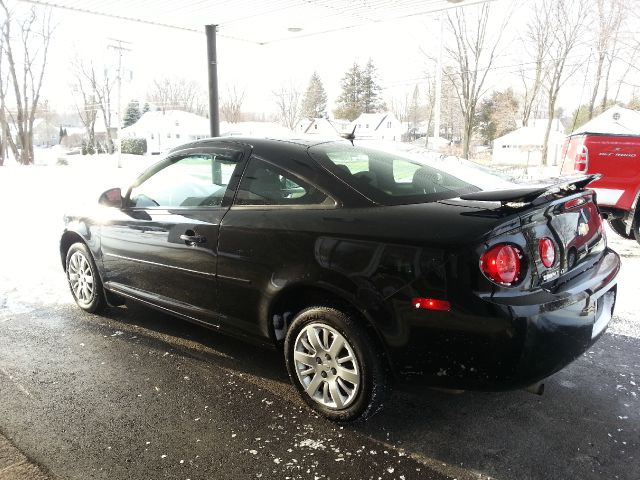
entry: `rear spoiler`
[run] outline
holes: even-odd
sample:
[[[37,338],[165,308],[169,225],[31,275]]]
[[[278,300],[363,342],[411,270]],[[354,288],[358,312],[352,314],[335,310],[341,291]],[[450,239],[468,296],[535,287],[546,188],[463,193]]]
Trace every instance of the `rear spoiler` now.
[[[587,175],[580,175],[561,177],[556,182],[551,184],[500,190],[484,191],[462,195],[460,197],[461,199],[475,201],[499,202],[504,206],[510,206],[519,207],[532,202],[539,197],[545,194],[552,194],[561,196],[570,194],[583,189],[590,183],[600,178],[602,174],[589,174]]]

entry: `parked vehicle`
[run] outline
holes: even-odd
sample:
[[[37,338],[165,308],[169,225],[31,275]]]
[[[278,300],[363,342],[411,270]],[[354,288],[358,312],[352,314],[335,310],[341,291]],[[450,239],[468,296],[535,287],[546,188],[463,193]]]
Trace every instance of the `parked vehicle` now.
[[[374,414],[382,405],[390,382],[399,379],[456,389],[504,390],[531,387],[580,356],[607,328],[615,303],[619,256],[608,247],[593,191],[586,188],[593,176],[570,177],[555,185],[514,185],[466,162],[428,159],[418,149],[386,150],[344,141],[208,139],[180,147],[142,174],[125,194],[116,188],[104,192],[95,211],[67,214],[59,251],[72,293],[79,307],[91,313],[132,299],[190,321],[282,348],[290,377],[303,399],[313,408],[332,420],[348,421]]]
[[[640,209],[637,204],[640,197],[640,136],[581,133],[569,137],[564,145],[562,174],[579,173],[599,174],[603,176],[590,185],[597,193],[597,203],[607,218],[610,226],[619,235],[628,239],[636,239],[640,244]]]

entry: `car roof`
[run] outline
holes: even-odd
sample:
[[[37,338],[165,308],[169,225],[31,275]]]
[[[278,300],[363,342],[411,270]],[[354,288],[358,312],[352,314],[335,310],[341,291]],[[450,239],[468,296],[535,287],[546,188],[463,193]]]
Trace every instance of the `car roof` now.
[[[225,137],[212,137],[199,140],[178,146],[172,149],[169,153],[177,152],[185,149],[192,148],[211,146],[221,143],[235,143],[249,145],[256,147],[272,147],[280,144],[283,146],[298,146],[305,150],[314,146],[326,143],[339,143],[346,142],[345,140],[330,138],[314,138],[302,137],[280,138],[251,137],[239,136],[229,136]]]

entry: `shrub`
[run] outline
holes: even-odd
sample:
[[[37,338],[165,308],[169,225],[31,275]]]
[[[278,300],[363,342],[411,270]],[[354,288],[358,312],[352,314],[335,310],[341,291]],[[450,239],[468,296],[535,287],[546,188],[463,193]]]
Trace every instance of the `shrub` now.
[[[123,138],[121,142],[121,152],[136,155],[142,155],[146,153],[147,149],[147,142],[145,138]]]
[[[93,145],[83,140],[82,145],[82,155],[92,155],[95,153],[95,149]]]

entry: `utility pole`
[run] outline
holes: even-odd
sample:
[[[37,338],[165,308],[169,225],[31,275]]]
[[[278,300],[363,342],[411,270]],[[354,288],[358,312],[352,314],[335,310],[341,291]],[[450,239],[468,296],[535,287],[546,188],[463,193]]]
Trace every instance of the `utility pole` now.
[[[131,43],[123,40],[112,38],[108,39],[118,44],[116,45],[109,45],[108,48],[115,49],[118,53],[117,88],[117,137],[118,141],[117,156],[117,167],[122,168],[121,155],[121,127],[122,123],[121,114],[121,101],[122,79],[122,59],[123,51],[131,51],[131,49],[123,46],[123,44],[131,45]]]
[[[444,38],[443,40],[444,30],[444,12],[440,12],[439,17],[440,28],[439,43],[438,56],[436,68],[435,83],[435,94],[434,117],[434,148],[438,146],[440,134],[441,114],[442,80],[443,60]],[[427,133],[427,146],[428,144],[428,131]]]

